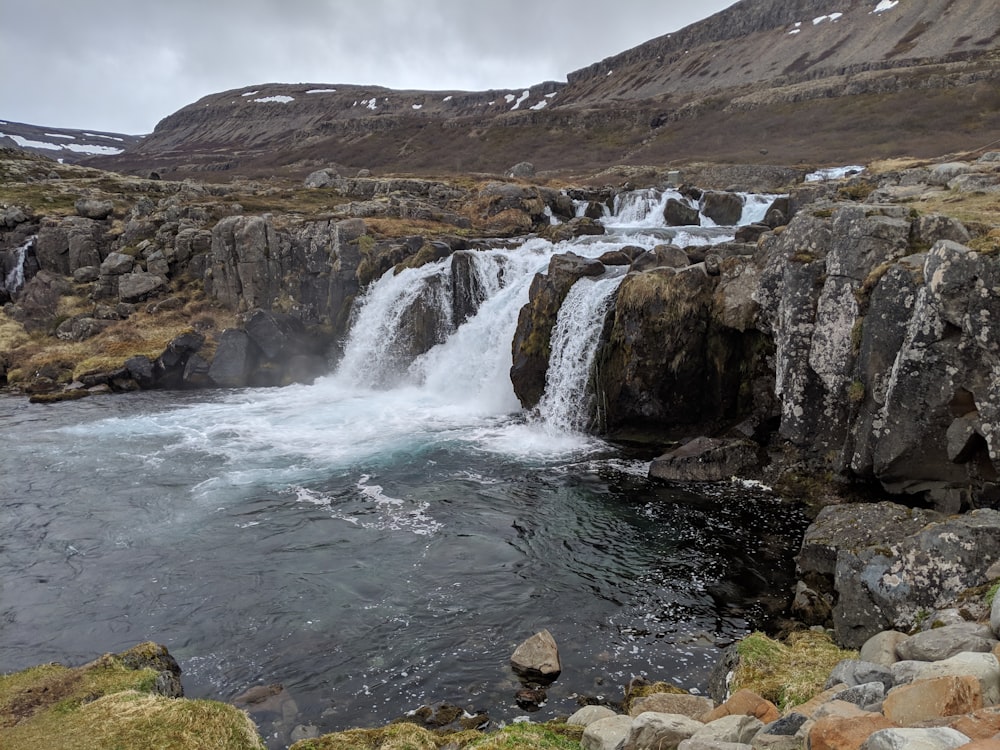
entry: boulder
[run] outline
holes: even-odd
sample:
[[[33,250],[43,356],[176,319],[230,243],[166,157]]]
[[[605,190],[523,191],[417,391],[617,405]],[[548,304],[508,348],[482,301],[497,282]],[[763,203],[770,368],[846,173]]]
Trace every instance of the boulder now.
[[[325,169],[317,170],[309,174],[305,179],[303,185],[308,188],[324,188],[333,185],[339,176],[335,169],[326,168]]]
[[[909,728],[898,728],[884,729],[874,733],[861,745],[861,750],[949,750],[953,748],[958,748],[970,742],[969,738],[953,729],[942,727],[925,729]]]
[[[991,608],[989,621],[991,629],[995,637],[1000,638],[1000,593],[994,596]]]
[[[1000,664],[996,655],[980,653],[962,653],[938,662],[900,662],[900,664],[913,664],[913,681],[945,676],[973,676],[979,680],[983,702],[986,706],[1000,704]]]
[[[669,198],[667,201],[663,211],[663,216],[664,220],[668,226],[700,226],[700,215],[697,208],[675,198]]]
[[[834,622],[839,641],[849,647],[858,647],[878,632],[891,628],[909,629],[920,619],[922,612],[942,609],[952,605],[963,591],[987,583],[986,570],[1000,555],[1000,510],[981,509],[929,524],[925,528],[902,538],[888,538],[885,546],[838,551],[834,584],[840,598],[834,608]]]
[[[891,671],[882,664],[862,660],[848,659],[840,662],[834,667],[825,685],[825,690],[840,683],[852,687],[877,682],[883,686],[883,692],[892,688],[894,684]],[[857,703],[861,706],[868,705],[865,703]],[[847,701],[847,698],[840,698]]]
[[[765,723],[771,723],[777,721],[780,717],[780,713],[774,704],[751,691],[747,689],[741,689],[734,693],[723,703],[701,718],[703,722],[709,723],[725,716],[734,715],[746,715],[755,717]]]
[[[132,272],[135,262],[133,256],[117,252],[111,252],[101,263],[99,268],[100,275],[109,276],[118,276],[123,274]]]
[[[678,269],[683,268],[691,264],[689,256],[680,248],[674,245],[657,245],[653,250],[636,256],[630,267],[630,271],[640,272],[658,268],[671,268]]]
[[[760,467],[759,446],[751,441],[740,439],[722,439],[698,437],[676,449],[653,460],[649,469],[649,477],[680,482],[711,482],[727,480],[732,477],[742,475]]]
[[[887,688],[882,680],[859,684],[836,693],[832,698],[833,701],[839,701],[848,703],[863,709],[881,703],[885,697]],[[885,677],[891,681],[891,672]]]
[[[567,725],[586,727],[599,720],[620,715],[606,706],[594,705],[589,705],[581,708],[571,715],[567,720]]]
[[[143,271],[122,274],[119,278],[118,287],[118,294],[121,302],[132,303],[141,301],[157,293],[167,285],[163,276]]]
[[[742,214],[745,200],[742,195],[730,192],[710,191],[702,195],[700,203],[701,213],[719,226],[734,226],[739,224]]]
[[[955,717],[948,726],[975,740],[983,740],[993,738],[1000,734],[1000,707],[995,706],[982,709],[966,715]]]
[[[580,740],[581,750],[620,750],[630,734],[633,720],[628,716],[616,715],[597,720],[587,725]]]
[[[730,715],[709,722],[695,732],[691,740],[707,743],[749,743],[764,725],[758,718],[746,715]]]
[[[877,713],[862,717],[854,716],[850,717],[830,716],[818,719],[809,731],[808,744],[810,750],[842,750],[863,747],[865,742],[875,733],[894,726],[892,722]]]
[[[983,708],[983,699],[979,679],[970,675],[963,675],[922,679],[894,688],[885,698],[882,709],[884,716],[898,725],[907,726],[943,717],[969,713]]]
[[[226,329],[220,336],[219,343],[208,372],[208,376],[214,384],[220,387],[246,387],[259,359],[259,353],[247,333],[239,329]]]
[[[862,661],[869,662],[888,667],[899,660],[897,649],[900,643],[910,637],[906,634],[896,631],[883,631],[870,637],[861,647],[859,656]]]
[[[78,215],[85,218],[95,220],[102,220],[106,219],[113,213],[114,207],[113,203],[109,200],[85,199],[80,199],[75,202],[74,206]]]
[[[918,633],[897,645],[897,655],[904,660],[929,661],[941,661],[962,652],[973,652],[986,653],[991,652],[997,643],[988,627],[972,623],[962,623],[936,628]]]
[[[647,712],[633,718],[629,734],[621,750],[646,750],[650,748],[669,750],[678,746],[680,742],[691,737],[703,727],[702,723],[685,716]]]
[[[704,739],[696,737],[692,737],[681,741],[677,746],[678,750],[753,750],[753,746],[749,744],[745,743],[723,741],[711,739]]]
[[[654,693],[650,695],[634,699],[629,709],[629,714],[634,717],[646,712],[651,712],[683,715],[697,720],[715,708],[715,704],[710,698],[688,694],[666,693]]]
[[[519,179],[527,179],[535,177],[535,166],[530,162],[522,161],[509,168],[505,174],[508,178]]]
[[[547,630],[542,630],[525,641],[518,646],[511,658],[511,667],[518,676],[526,680],[546,683],[554,681],[560,675],[561,669],[558,647],[551,633]]]

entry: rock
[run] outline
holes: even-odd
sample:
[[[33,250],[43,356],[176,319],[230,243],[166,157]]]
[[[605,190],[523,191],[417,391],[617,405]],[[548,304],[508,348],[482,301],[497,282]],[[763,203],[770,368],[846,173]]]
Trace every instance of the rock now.
[[[588,724],[583,733],[580,743],[582,750],[620,750],[630,734],[633,720],[628,716],[617,715],[597,720]]]
[[[112,252],[100,263],[100,275],[109,276],[118,276],[123,274],[132,272],[135,263],[132,256],[125,254],[116,252]]]
[[[835,697],[820,705],[813,714],[813,719],[818,720],[827,717],[852,718],[862,718],[877,713],[865,710],[854,703],[840,700]]]
[[[707,743],[749,743],[764,725],[758,718],[746,715],[731,715],[717,719],[706,724],[695,732],[691,739]]]
[[[970,738],[950,728],[932,728],[924,729],[902,728],[882,729],[871,735],[861,746],[861,750],[946,750],[959,747],[968,743]]]
[[[902,538],[888,538],[886,547],[872,547],[858,551],[841,550],[838,554],[834,583],[840,598],[834,609],[834,622],[840,642],[849,647],[857,647],[874,634],[889,627],[911,628],[923,611],[941,609],[951,605],[962,591],[986,583],[985,571],[1000,555],[1000,510],[979,509],[930,524],[918,532]]]
[[[537,688],[521,688],[515,694],[515,702],[521,709],[531,712],[539,710],[547,699],[547,694],[545,690]]]
[[[166,282],[162,276],[142,271],[122,274],[119,278],[118,291],[120,300],[127,303],[139,302],[158,292],[166,286]]]
[[[140,388],[151,388],[155,383],[154,369],[153,362],[148,357],[141,355],[128,358],[124,364],[124,367],[130,377],[138,384]]]
[[[761,727],[760,732],[775,736],[792,736],[799,732],[799,731],[808,720],[808,717],[795,711],[791,711],[778,719]]]
[[[668,226],[700,226],[700,215],[698,209],[687,204],[675,198],[670,198],[667,201],[663,211],[664,220]]]
[[[691,737],[703,727],[702,723],[685,716],[647,712],[633,718],[629,734],[621,750],[646,750],[650,748],[665,749],[676,748],[681,741]]]
[[[1000,733],[1000,707],[995,706],[982,709],[963,716],[956,717],[949,723],[950,727],[975,740],[994,738]]]
[[[722,741],[693,737],[682,741],[677,746],[678,750],[753,750],[752,745],[744,743]]]
[[[891,689],[894,685],[891,671],[884,665],[868,661],[850,659],[839,662],[834,668],[823,689],[828,689],[838,684],[844,684],[851,687],[877,682],[882,685],[884,691]],[[862,703],[856,704],[862,706],[868,704]]]
[[[720,226],[734,226],[739,224],[743,212],[744,198],[739,194],[727,192],[710,191],[703,194],[700,203],[700,209],[702,214]]]
[[[947,676],[917,680],[907,685],[902,685],[890,691],[883,704],[883,714],[897,725],[906,726],[942,717],[970,713],[983,708],[983,700],[980,684],[977,678],[969,675]]]
[[[594,705],[589,705],[581,708],[571,715],[567,720],[567,724],[575,726],[581,726],[586,727],[599,720],[620,715],[606,706]]]
[[[844,717],[830,716],[817,720],[809,731],[808,740],[809,750],[842,750],[863,747],[865,742],[875,733],[894,726],[889,720],[879,714],[873,714],[863,717]]]
[[[748,689],[740,689],[723,703],[702,717],[702,721],[709,723],[725,716],[734,715],[747,715],[757,718],[766,724],[777,721],[780,717],[780,713],[775,705]]]
[[[791,607],[793,616],[807,625],[819,625],[824,626],[831,621],[832,614],[832,607],[828,595],[824,596],[808,586],[802,581],[798,581]]]
[[[108,200],[80,199],[74,205],[77,214],[85,218],[95,220],[103,220],[109,217],[113,213],[114,207],[112,202]]]
[[[977,678],[980,683],[982,698],[985,705],[995,705],[1000,703],[1000,664],[995,654],[969,653],[962,653],[938,662],[900,662],[900,664],[915,664],[913,681],[943,676],[958,676],[971,675]]]
[[[542,229],[539,235],[555,243],[568,241],[583,236],[593,236],[604,235],[606,231],[605,227],[597,221],[589,217],[574,217],[561,224],[551,225]]]
[[[630,271],[639,272],[651,270],[657,268],[684,268],[691,264],[689,256],[680,248],[674,245],[657,245],[652,251],[637,256],[631,264]]]
[[[738,228],[735,235],[735,241],[745,243],[756,243],[761,236],[773,228],[765,223],[755,223],[747,225]]]
[[[989,628],[972,623],[962,623],[937,628],[919,633],[899,643],[896,654],[903,660],[930,661],[941,661],[962,652],[975,652],[984,653],[991,652],[997,642],[993,637]]]
[[[898,646],[911,636],[898,631],[882,631],[872,636],[861,646],[860,655],[861,661],[868,662],[888,667],[899,660],[897,653]]]
[[[303,185],[308,188],[322,188],[330,186],[334,184],[339,175],[334,169],[326,168],[325,169],[317,170],[309,174],[305,179]]]
[[[535,166],[530,162],[524,161],[516,164],[507,170],[506,175],[508,178],[521,179],[533,178],[535,175]]]
[[[697,720],[715,708],[715,704],[710,698],[687,694],[661,693],[654,693],[650,695],[634,699],[629,710],[629,715],[634,717],[645,712],[652,712],[683,715]]]
[[[95,266],[82,266],[73,271],[72,277],[75,283],[91,283],[98,280],[100,273],[99,267]]]
[[[949,162],[935,165],[932,169],[928,177],[928,184],[932,185],[945,186],[956,177],[971,171],[971,166],[964,162]]]
[[[256,366],[259,356],[254,345],[245,331],[237,329],[226,329],[221,335],[215,355],[209,368],[208,375],[214,384],[220,387],[246,387],[249,383],[250,376]]]
[[[855,685],[835,694],[832,700],[849,703],[863,709],[882,702],[888,689],[882,680]],[[884,677],[891,682],[891,673],[887,673]]]
[[[739,439],[734,440],[698,437],[678,448],[655,459],[650,465],[649,476],[658,479],[683,482],[710,482],[727,480],[731,477],[743,475],[760,467],[759,446],[751,441]]]
[[[303,740],[319,738],[320,734],[319,728],[313,725],[305,725],[299,724],[293,728],[289,736],[292,743],[298,742]]]
[[[520,678],[546,683],[551,682],[557,678],[561,671],[558,647],[549,630],[542,630],[531,637],[518,646],[511,658],[511,667]]]
[[[930,247],[940,240],[944,239],[966,244],[970,241],[971,236],[967,228],[959,220],[940,214],[922,214],[914,223],[914,241],[919,245]]]
[[[992,603],[989,620],[991,629],[994,635],[998,638],[1000,638],[1000,595],[995,595]]]

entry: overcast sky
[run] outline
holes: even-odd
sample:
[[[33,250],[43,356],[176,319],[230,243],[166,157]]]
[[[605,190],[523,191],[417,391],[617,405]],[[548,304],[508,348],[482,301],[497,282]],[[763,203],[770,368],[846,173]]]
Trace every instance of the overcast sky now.
[[[0,119],[49,126],[140,134],[150,132],[160,119],[207,94],[262,83],[378,84],[392,88],[478,90],[522,87],[549,80],[565,80],[567,73],[703,18],[732,4],[732,0],[311,0],[3,0],[0,27]]]

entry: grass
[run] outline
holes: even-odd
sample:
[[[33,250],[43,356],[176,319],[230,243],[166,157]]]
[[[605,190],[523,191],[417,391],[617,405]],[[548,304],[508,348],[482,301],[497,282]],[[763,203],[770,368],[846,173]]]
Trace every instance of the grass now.
[[[411,723],[401,722],[375,729],[355,729],[328,734],[316,739],[303,740],[292,745],[290,750],[438,750],[445,747],[467,750],[579,750],[583,728],[556,722],[543,724],[527,723],[514,723],[488,735],[472,730],[455,733],[437,733]]]
[[[56,664],[43,665],[0,677],[0,746],[6,750],[113,750],[146,747],[168,750],[264,750],[264,745],[247,715],[231,706],[215,702],[166,698],[152,693],[158,673],[158,655],[161,649],[153,644],[143,644],[119,655],[106,655],[85,666],[71,668]]]
[[[857,658],[857,652],[839,649],[827,634],[811,631],[792,633],[784,643],[758,632],[752,633],[738,644],[739,663],[735,671],[731,687],[732,691],[747,688],[777,705],[782,711],[805,702],[821,691],[833,667],[843,659]]]

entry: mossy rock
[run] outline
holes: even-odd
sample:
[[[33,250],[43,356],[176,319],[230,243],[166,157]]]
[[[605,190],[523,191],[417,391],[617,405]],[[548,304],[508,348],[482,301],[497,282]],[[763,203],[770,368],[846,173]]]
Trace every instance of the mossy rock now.
[[[87,750],[152,747],[168,750],[264,750],[265,746],[247,714],[229,705],[212,701],[171,698],[156,694],[162,687],[162,674],[176,670],[176,663],[163,646],[147,643],[117,655],[106,655],[85,666],[71,668],[56,664],[48,664],[0,677],[0,746],[6,750]]]

